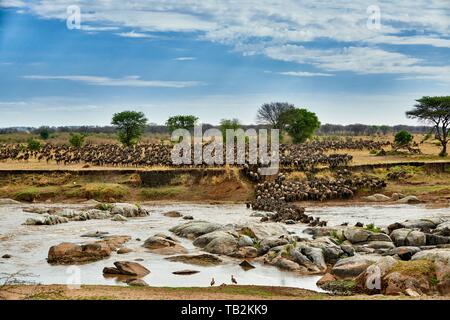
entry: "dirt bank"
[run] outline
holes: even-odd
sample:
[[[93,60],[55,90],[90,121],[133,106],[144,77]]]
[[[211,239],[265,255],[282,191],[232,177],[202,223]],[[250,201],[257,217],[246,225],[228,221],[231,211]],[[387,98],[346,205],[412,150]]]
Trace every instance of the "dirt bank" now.
[[[0,170],[0,198],[9,198],[26,202],[74,202],[92,199],[105,202],[114,202],[118,201],[137,202],[174,201],[187,202],[246,202],[254,198],[254,184],[250,183],[241,170],[234,168],[194,168],[167,169],[162,168],[134,169],[129,168],[101,169],[67,170]],[[387,181],[387,189],[378,191],[386,194],[401,193],[407,195],[415,195],[430,205],[442,206],[450,204],[450,167],[448,162],[410,162],[404,163],[360,165],[348,167],[356,175],[371,175]],[[303,206],[318,205],[339,205],[358,204],[363,202],[362,197],[374,192],[369,190],[362,190],[351,200],[316,202],[302,202]],[[323,168],[316,172],[316,177],[334,178],[336,172]],[[307,179],[303,172],[283,170],[290,179]]]
[[[301,289],[295,288],[260,286],[232,286],[230,285],[211,288],[170,288],[148,287],[129,287],[107,286],[83,286],[79,289],[70,289],[64,285],[18,285],[0,289],[0,297],[4,299],[56,300],[54,299],[69,300],[87,299],[92,300],[231,300],[260,300],[264,299],[281,300],[329,300],[356,299],[360,300],[387,299],[420,299],[424,300],[431,299],[435,300],[438,299],[448,300],[450,297],[434,296],[423,296],[419,298],[415,298],[403,296],[390,296],[388,297],[380,295],[368,296],[361,295],[349,296],[338,296]]]

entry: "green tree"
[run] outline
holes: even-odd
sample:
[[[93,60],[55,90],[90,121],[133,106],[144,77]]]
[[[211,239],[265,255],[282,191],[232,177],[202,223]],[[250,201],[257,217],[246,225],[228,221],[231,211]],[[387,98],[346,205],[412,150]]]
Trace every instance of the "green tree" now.
[[[233,119],[222,119],[220,122],[220,128],[224,142],[226,142],[226,132],[228,129],[237,130],[240,128],[241,128],[241,124],[239,120],[235,118]]]
[[[33,138],[29,138],[27,141],[27,146],[29,150],[34,151],[38,151],[41,147],[41,142],[38,140]]]
[[[77,133],[71,133],[70,136],[69,141],[70,145],[76,148],[80,148],[84,145],[85,137],[87,137],[83,134]]]
[[[41,138],[41,139],[46,140],[48,139],[50,134],[49,129],[48,127],[43,127],[39,129],[39,134]]]
[[[403,130],[399,132],[395,135],[394,143],[399,147],[401,147],[408,146],[413,140],[413,135],[412,135],[408,132],[404,130]]]
[[[196,116],[190,115],[178,115],[176,116],[171,117],[166,121],[166,125],[168,128],[170,133],[178,129],[185,129],[191,131],[197,123],[198,119]]]
[[[441,143],[442,149],[439,155],[443,157],[447,155],[447,144],[450,139],[449,134],[450,128],[450,96],[437,96],[433,97],[425,96],[415,101],[418,102],[413,109],[406,112],[406,116],[410,118],[417,119],[424,122],[432,124],[434,126],[436,137],[439,141]]]
[[[285,125],[286,130],[292,138],[294,143],[300,143],[304,142],[314,134],[316,130],[320,127],[320,122],[318,118],[315,113],[311,112],[306,109],[291,109],[284,112],[281,117],[282,121]]]
[[[129,111],[122,111],[124,112],[114,113],[111,124],[116,126],[119,141],[126,146],[131,146],[137,142],[141,136],[144,129],[147,123],[147,119],[143,112]]]

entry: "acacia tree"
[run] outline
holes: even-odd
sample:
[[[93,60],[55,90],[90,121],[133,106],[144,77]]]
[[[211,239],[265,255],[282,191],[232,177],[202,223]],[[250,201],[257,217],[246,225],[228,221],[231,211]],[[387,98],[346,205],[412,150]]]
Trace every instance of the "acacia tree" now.
[[[166,125],[171,133],[177,129],[181,129],[192,130],[196,124],[198,120],[198,117],[191,115],[179,115],[171,117],[166,121]]]
[[[415,101],[418,102],[413,109],[406,112],[406,116],[410,118],[418,119],[425,122],[430,123],[434,126],[436,137],[440,142],[442,146],[442,151],[438,154],[443,157],[447,155],[447,144],[450,139],[449,134],[450,128],[450,96],[437,96],[433,97],[425,96]]]
[[[316,114],[305,109],[291,109],[284,112],[281,117],[284,124],[285,122],[286,130],[292,138],[294,143],[300,143],[304,142],[313,135],[316,130],[320,127],[320,122]]]
[[[144,129],[147,123],[147,119],[143,112],[129,111],[122,111],[124,112],[114,113],[111,124],[117,127],[118,140],[126,146],[131,146],[137,142],[141,136]]]
[[[280,130],[280,134],[284,128],[285,124],[284,122],[285,118],[281,116],[287,111],[295,109],[294,105],[286,102],[273,102],[267,103],[262,105],[258,110],[257,115],[257,119],[259,123],[264,124],[269,124],[272,128]]]

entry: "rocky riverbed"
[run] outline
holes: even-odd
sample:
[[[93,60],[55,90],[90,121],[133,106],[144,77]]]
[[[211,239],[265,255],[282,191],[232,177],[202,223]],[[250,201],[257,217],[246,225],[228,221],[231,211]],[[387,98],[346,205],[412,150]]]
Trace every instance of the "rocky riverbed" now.
[[[344,293],[358,289],[363,292],[369,269],[377,267],[381,270],[382,281],[391,284],[376,291],[384,293],[423,294],[435,292],[446,294],[447,256],[450,245],[447,223],[450,219],[449,208],[430,209],[420,205],[370,205],[359,207],[322,207],[305,212],[329,221],[326,227],[311,227],[302,223],[259,222],[266,213],[248,209],[243,205],[201,205],[185,204],[152,206],[127,204],[105,205],[91,202],[83,204],[45,204],[24,205],[10,202],[0,206],[0,257],[1,273],[27,272],[30,281],[46,284],[61,284],[75,282],[86,284],[120,284],[162,286],[209,286],[213,277],[216,286],[222,283],[230,284],[231,275],[241,284],[288,286],[317,290],[324,289]],[[420,267],[422,282],[411,282],[411,273]],[[400,278],[411,284],[402,287]],[[428,288],[423,282],[428,280]]]

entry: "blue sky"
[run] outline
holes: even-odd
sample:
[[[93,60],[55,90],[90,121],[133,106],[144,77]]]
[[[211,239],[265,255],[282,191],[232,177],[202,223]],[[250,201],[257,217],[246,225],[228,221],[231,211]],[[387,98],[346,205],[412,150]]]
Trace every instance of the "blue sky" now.
[[[417,124],[404,116],[404,112],[414,104],[414,100],[425,95],[450,95],[450,8],[448,0],[420,1],[378,1],[375,8],[372,1],[268,1],[264,0],[228,1],[82,1],[68,0],[36,1],[0,0],[0,127],[54,125],[104,125],[109,123],[112,113],[127,109],[143,110],[151,122],[162,123],[173,114],[195,114],[205,123],[217,123],[223,118],[239,118],[245,123],[254,123],[257,108],[264,102],[287,101],[316,112],[323,123]],[[71,4],[80,9],[80,26],[74,29],[67,28],[67,19],[71,17]]]

